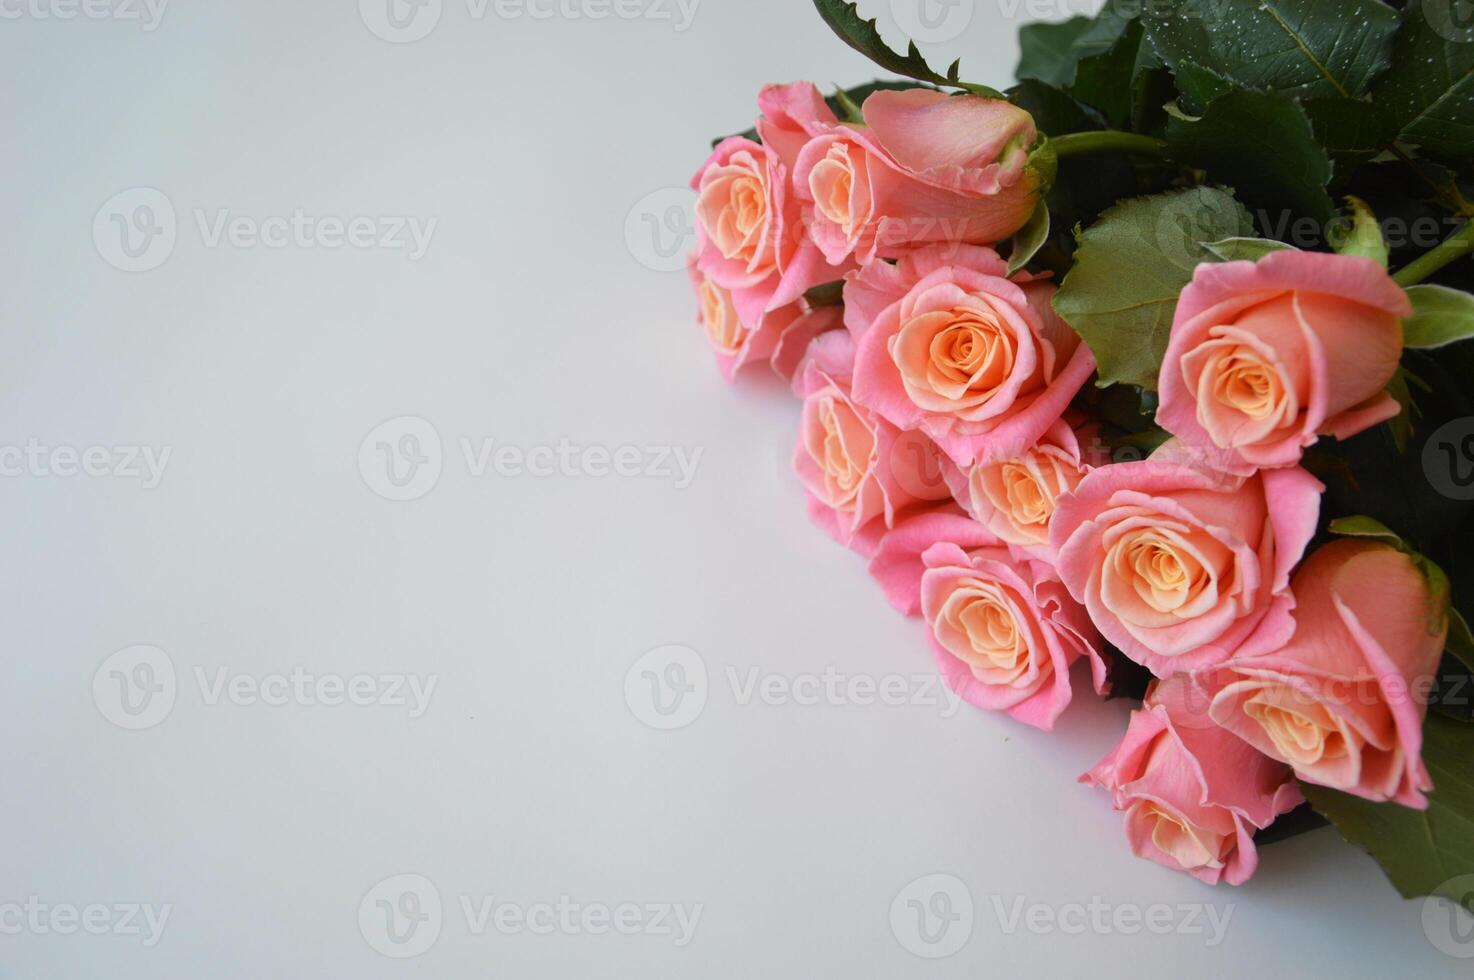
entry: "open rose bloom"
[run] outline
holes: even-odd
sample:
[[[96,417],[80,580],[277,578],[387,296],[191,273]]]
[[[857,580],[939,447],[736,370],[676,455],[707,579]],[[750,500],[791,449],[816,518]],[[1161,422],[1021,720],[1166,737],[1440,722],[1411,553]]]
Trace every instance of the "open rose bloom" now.
[[[1145,461],[1108,465],[1090,472],[1061,503],[1050,529],[1060,576],[1108,640],[1159,677],[1204,668],[1256,649],[1271,649],[1287,641],[1293,629],[1290,574],[1316,529],[1322,485],[1303,469],[1266,470],[1245,479],[1217,474],[1175,459],[1170,444]]]
[[[1392,800],[1408,807],[1426,808],[1424,793],[1433,786],[1420,755],[1427,692],[1439,666],[1447,629],[1446,596],[1433,594],[1426,576],[1407,555],[1386,544],[1342,539],[1317,550],[1295,576],[1293,588],[1297,601],[1293,639],[1269,653],[1235,660],[1197,678],[1211,697],[1211,719],[1260,751],[1292,766],[1302,779],[1376,801]]]
[[[1401,320],[1411,312],[1409,300],[1380,264],[1365,258],[1287,250],[1274,252],[1257,261],[1200,265],[1179,300],[1160,380],[1159,424],[1197,448],[1216,452],[1218,465],[1238,472],[1297,464],[1304,449],[1326,433],[1344,439],[1398,414],[1399,406],[1386,389],[1399,364],[1403,342]]]
[[[724,378],[730,382],[746,365],[767,361],[782,378],[791,379],[811,340],[819,334],[842,326],[842,313],[838,307],[811,308],[803,299],[762,315],[753,323],[745,322],[738,312],[730,291],[699,271],[694,260],[688,268],[698,301],[698,322],[706,334]]]
[[[1080,781],[1108,790],[1117,809],[1125,812],[1125,831],[1133,853],[1172,869],[1185,871],[1208,883],[1243,884],[1258,867],[1253,834],[1303,801],[1287,766],[1263,755],[1225,730],[1201,724],[1184,678],[1160,683],[1148,696],[1143,708],[1133,713],[1125,739]]]
[[[845,324],[857,338],[854,397],[897,427],[924,431],[960,466],[1019,454],[1033,445],[1052,427],[1095,368],[1090,351],[1049,306],[1054,289],[1049,283],[1025,277],[1008,278],[1006,263],[991,249],[960,245],[927,247],[907,254],[894,265],[875,261],[850,278],[845,287]]]

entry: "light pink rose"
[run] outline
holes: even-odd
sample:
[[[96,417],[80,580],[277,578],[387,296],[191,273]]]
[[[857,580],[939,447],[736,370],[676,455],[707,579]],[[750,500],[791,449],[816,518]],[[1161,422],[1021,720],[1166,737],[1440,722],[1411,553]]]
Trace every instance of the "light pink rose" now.
[[[836,119],[812,84],[798,83],[788,86],[768,86],[758,100],[763,114],[756,125],[762,144],[736,135],[721,142],[691,180],[697,195],[698,266],[703,274],[729,291],[742,321],[755,324],[763,315],[794,302],[813,286],[838,279],[845,269],[829,266],[803,227],[801,206],[791,184],[797,154],[807,139],[835,124]]]
[[[1057,419],[1037,442],[1018,455],[973,466],[969,469],[950,466],[946,472],[955,498],[974,517],[1003,541],[1040,560],[1053,562],[1056,556],[1049,542],[1049,528],[1060,497],[1072,491],[1093,467],[1104,462],[1105,453],[1096,451],[1081,452],[1080,436],[1065,420]],[[1096,438],[1094,427],[1086,430],[1088,440]]]
[[[813,308],[801,300],[762,315],[754,325],[744,321],[736,309],[731,292],[700,272],[693,259],[688,269],[698,300],[698,323],[703,327],[725,380],[731,382],[742,367],[766,359],[781,377],[791,380],[809,342],[820,333],[842,327],[842,309],[836,306]]]
[[[968,550],[945,540],[930,547],[921,557],[926,568],[920,583],[921,606],[940,669],[947,684],[965,700],[980,708],[1005,711],[1015,719],[1047,731],[1071,700],[1070,666],[1082,657],[1089,658],[1096,690],[1105,688],[1105,666],[1098,653],[1100,638],[1082,607],[1072,599],[1050,565],[1019,555],[1001,544]]]
[[[1159,423],[1193,447],[1215,452],[1217,465],[1238,472],[1297,464],[1305,447],[1326,433],[1344,439],[1396,415],[1400,407],[1385,389],[1398,367],[1403,343],[1401,320],[1411,313],[1409,300],[1380,264],[1367,258],[1288,250],[1274,252],[1259,260],[1200,265],[1179,300],[1160,377]]]
[[[936,463],[909,451],[897,450],[903,433],[852,400],[847,380],[840,374],[826,372],[824,364],[842,365],[841,342],[849,343],[848,333],[836,331],[816,337],[797,387],[803,399],[799,439],[795,449],[794,466],[807,491],[810,517],[841,543],[867,556],[873,555],[883,533],[894,524],[903,511],[919,504],[948,497],[947,487],[933,475]]]
[[[1253,831],[1269,826],[1276,818],[1304,801],[1286,766],[1267,757],[1224,730],[1198,725],[1179,706],[1187,696],[1185,677],[1157,683],[1141,710],[1133,712],[1124,740],[1080,781],[1110,791],[1115,809],[1125,811],[1125,829],[1133,854],[1175,870],[1182,870],[1207,883],[1243,884],[1258,867]]]
[[[1058,505],[1050,533],[1061,577],[1108,640],[1159,677],[1207,667],[1254,649],[1269,650],[1287,641],[1293,629],[1289,577],[1315,530],[1323,486],[1302,468],[1267,470],[1246,479],[1217,474],[1174,460],[1172,443],[1145,461],[1107,465],[1091,472]]]
[[[1095,368],[1090,351],[1049,305],[1054,286],[1024,277],[1007,278],[1007,265],[990,249],[966,245],[932,246],[905,254],[896,265],[875,261],[849,278],[845,286],[845,324],[857,338],[854,391],[856,399],[898,427],[924,430],[960,466],[1015,456],[1035,444],[1061,415]]]
[[[1444,650],[1447,625],[1447,592],[1435,595],[1423,573],[1408,556],[1387,544],[1340,539],[1317,550],[1293,578],[1295,631],[1292,641],[1267,654],[1235,660],[1196,678],[1211,698],[1210,718],[1260,751],[1292,765],[1301,779],[1376,801],[1390,801],[1421,809],[1433,784],[1420,756],[1427,695]]]
[[[879,255],[893,255],[908,246],[938,242],[998,243],[1025,225],[1037,203],[1044,177],[1026,164],[1038,135],[1031,115],[1006,101],[968,95],[950,96],[929,89],[874,91],[862,106],[864,125],[842,124],[817,134],[798,155],[795,184],[814,238],[830,262],[837,264],[853,255],[863,266]]]

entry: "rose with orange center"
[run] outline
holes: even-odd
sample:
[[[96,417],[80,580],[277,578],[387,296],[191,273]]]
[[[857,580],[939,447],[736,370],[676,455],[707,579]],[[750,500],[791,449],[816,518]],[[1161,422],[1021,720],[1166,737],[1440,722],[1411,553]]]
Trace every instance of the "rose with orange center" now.
[[[1051,309],[1052,285],[1024,277],[1008,278],[1006,265],[992,249],[956,245],[930,247],[908,253],[897,263],[873,262],[848,280],[845,287],[845,324],[858,339],[854,387],[856,399],[899,427],[924,430],[961,467],[1017,455],[1034,445],[1060,416],[1095,368],[1093,358],[1077,336]]]
[[[763,315],[795,302],[812,286],[839,278],[845,269],[829,265],[803,228],[801,204],[790,186],[797,155],[807,140],[838,122],[812,84],[798,83],[788,86],[768,86],[758,100],[763,114],[756,126],[762,143],[738,135],[721,141],[692,180],[697,196],[697,267],[712,282],[730,291],[732,302],[743,323],[757,323]]]
[[[1070,666],[1077,660],[1088,657],[1097,691],[1105,687],[1105,666],[1098,653],[1100,638],[1082,607],[1071,597],[1049,564],[1017,556],[1004,546],[988,546],[967,551],[952,542],[934,544],[921,558],[926,569],[920,581],[921,611],[929,626],[932,645],[946,683],[966,701],[984,709],[1006,711],[1012,718],[1048,731],[1071,700]]]
[[[1017,546],[1032,557],[1052,561],[1055,555],[1049,544],[1049,527],[1060,497],[1072,491],[1092,468],[1084,461],[1078,435],[1063,418],[1054,422],[1039,441],[1020,455],[948,472],[954,495],[975,518],[1006,543]]]
[[[853,257],[866,266],[879,254],[890,257],[916,245],[943,242],[989,245],[1005,240],[1025,224],[1034,210],[1048,177],[1029,165],[1029,154],[1039,137],[1030,114],[1006,101],[968,95],[948,96],[930,89],[874,91],[863,103],[863,123],[839,125],[817,134],[803,149],[796,163],[795,186],[805,205],[812,236],[832,264]]]
[[[1373,800],[1424,808],[1431,781],[1421,758],[1422,729],[1428,689],[1442,656],[1447,628],[1447,585],[1434,585],[1410,557],[1388,544],[1342,539],[1320,548],[1293,577],[1295,633],[1288,643],[1270,653],[1236,659],[1194,678],[1211,699],[1210,718],[1261,751],[1291,765],[1301,779]]]
[[[1200,723],[1185,676],[1155,684],[1141,710],[1133,712],[1125,739],[1080,781],[1110,791],[1115,808],[1125,812],[1125,829],[1133,854],[1211,883],[1243,884],[1258,867],[1253,833],[1303,801],[1286,766],[1262,754],[1227,731]]]
[[[1385,389],[1397,369],[1403,345],[1401,320],[1412,312],[1407,297],[1378,262],[1365,258],[1288,250],[1273,252],[1258,261],[1200,265],[1180,296],[1160,377],[1159,423],[1226,469],[1244,474],[1256,468],[1295,465],[1305,449],[1325,433],[1345,439],[1397,414],[1399,405]]]
[[[737,311],[731,292],[700,272],[693,259],[687,268],[698,299],[698,322],[706,334],[724,378],[732,382],[737,372],[749,364],[766,359],[781,377],[791,380],[809,342],[819,334],[842,326],[842,311],[836,306],[813,308],[803,299],[763,315],[753,324],[746,323]]]
[[[794,452],[794,466],[808,493],[810,517],[841,543],[865,555],[873,555],[881,537],[907,509],[926,502],[922,495],[934,484],[922,470],[933,464],[913,453],[896,450],[899,431],[851,399],[848,380],[840,371],[853,345],[845,331],[831,331],[814,340],[796,389],[803,399],[799,440]],[[947,496],[945,485],[934,490],[934,498]]]
[[[1050,528],[1050,543],[1057,553],[1060,576],[1109,641],[1160,677],[1201,668],[1284,644],[1293,628],[1289,575],[1316,529],[1322,485],[1300,467],[1266,471],[1244,479],[1210,473],[1176,460],[1180,447],[1171,442],[1146,461],[1108,465],[1091,471],[1059,504]]]

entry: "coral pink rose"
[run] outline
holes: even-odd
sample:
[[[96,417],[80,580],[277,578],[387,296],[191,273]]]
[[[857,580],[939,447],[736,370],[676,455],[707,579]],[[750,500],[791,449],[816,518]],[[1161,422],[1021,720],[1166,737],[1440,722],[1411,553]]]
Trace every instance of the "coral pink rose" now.
[[[1038,135],[1031,115],[1006,101],[968,95],[950,96],[929,89],[874,91],[862,105],[863,125],[843,124],[822,132],[805,145],[796,163],[795,185],[816,242],[832,264],[854,256],[863,266],[878,254],[893,255],[906,246],[938,242],[998,243],[1022,227],[1032,214],[1047,177],[1027,164]]]
[[[728,290],[743,322],[756,323],[762,315],[797,301],[812,286],[837,279],[844,270],[830,267],[803,229],[801,206],[790,185],[798,151],[808,138],[837,122],[813,85],[798,83],[790,86],[768,86],[758,99],[763,115],[756,125],[762,144],[737,135],[723,140],[693,178],[692,186],[697,192],[698,267],[707,277]]]
[[[838,306],[811,308],[803,299],[762,315],[754,325],[743,321],[734,304],[731,292],[700,272],[693,261],[688,268],[698,301],[698,321],[706,333],[724,378],[732,382],[737,372],[750,363],[767,360],[780,376],[791,380],[808,343],[820,333],[842,327],[842,311]]]
[[[800,435],[794,457],[794,467],[807,490],[810,517],[844,545],[868,556],[873,555],[882,535],[906,508],[925,502],[929,491],[935,500],[949,496],[944,483],[928,473],[937,465],[909,451],[898,451],[901,432],[852,400],[846,380],[839,374],[826,372],[822,365],[842,360],[836,341],[850,342],[846,332],[836,331],[816,338],[797,387],[803,400]]]
[[[1037,443],[1016,456],[995,460],[966,469],[950,467],[947,474],[955,497],[969,513],[1003,541],[1038,559],[1052,562],[1056,556],[1049,543],[1049,527],[1060,497],[1072,491],[1093,467],[1082,452],[1079,435],[1063,418],[1054,422]],[[1095,462],[1104,453],[1090,453]],[[1095,438],[1092,428],[1087,437]]]
[[[1115,809],[1125,811],[1125,829],[1133,854],[1172,869],[1186,871],[1206,883],[1243,884],[1258,867],[1253,833],[1303,801],[1287,767],[1265,756],[1224,730],[1195,725],[1179,706],[1187,697],[1185,678],[1157,683],[1141,710],[1133,712],[1125,739],[1080,781],[1110,791]]]
[[[1084,609],[1071,598],[1049,564],[1018,556],[1002,545],[966,550],[948,541],[931,546],[921,557],[926,568],[920,583],[921,605],[939,667],[949,687],[975,707],[1004,711],[1021,722],[1049,731],[1071,699],[1070,666],[1081,657],[1089,658],[1097,691],[1105,686],[1105,666],[1098,652],[1100,639]]]
[[[1211,719],[1263,752],[1292,765],[1301,779],[1376,801],[1390,801],[1423,809],[1431,782],[1420,755],[1427,693],[1441,660],[1447,628],[1447,588],[1435,589],[1411,558],[1388,544],[1342,539],[1318,549],[1293,578],[1296,629],[1292,641],[1270,654],[1235,660],[1197,678],[1211,697]]]
[[[1171,443],[1145,461],[1106,465],[1088,474],[1071,494],[1061,499],[1051,526],[1051,544],[1057,552],[1060,575],[1108,640],[1159,677],[1211,666],[1254,649],[1272,649],[1288,640],[1293,628],[1289,576],[1315,531],[1322,485],[1300,467],[1266,471],[1245,479],[1211,473],[1173,460]],[[1252,634],[1257,647],[1244,646]]]
[[[1410,314],[1409,300],[1380,264],[1367,258],[1287,250],[1274,252],[1259,260],[1200,265],[1179,299],[1168,348],[1161,370],[1159,424],[1194,447],[1215,452],[1217,465],[1238,472],[1297,464],[1305,447],[1325,433],[1344,439],[1398,414],[1398,405],[1385,389],[1398,367],[1403,343],[1401,320]]]
[[[1095,368],[1090,351],[1049,306],[1054,287],[1046,282],[1007,277],[1007,265],[990,248],[958,245],[928,247],[907,254],[896,264],[873,262],[848,279],[845,286],[845,324],[857,338],[854,391],[856,399],[898,427],[925,431],[960,466],[1018,455],[1037,441],[1061,415]]]

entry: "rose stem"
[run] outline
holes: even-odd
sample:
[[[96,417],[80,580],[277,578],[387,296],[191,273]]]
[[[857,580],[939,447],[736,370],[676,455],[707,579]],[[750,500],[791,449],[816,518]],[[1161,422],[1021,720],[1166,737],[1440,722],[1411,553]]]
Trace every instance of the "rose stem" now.
[[[1165,141],[1138,134],[1115,131],[1092,131],[1064,135],[1051,138],[1048,145],[1060,159],[1070,156],[1102,152],[1124,152],[1160,156],[1166,147]]]
[[[1395,282],[1404,287],[1419,283],[1447,265],[1474,249],[1474,221],[1471,221],[1443,242],[1402,269],[1392,277]]]

